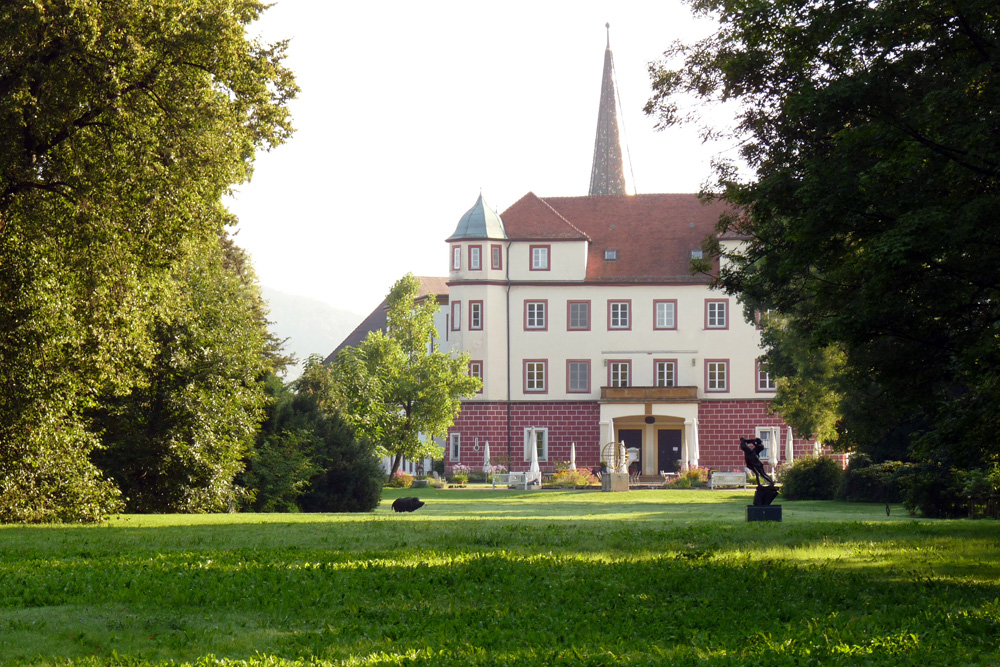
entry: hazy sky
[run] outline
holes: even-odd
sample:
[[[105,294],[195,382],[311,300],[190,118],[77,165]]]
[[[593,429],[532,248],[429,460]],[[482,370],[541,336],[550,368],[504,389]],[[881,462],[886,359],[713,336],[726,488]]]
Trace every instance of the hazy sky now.
[[[262,285],[320,299],[338,307],[366,315],[402,274],[447,275],[446,239],[482,191],[486,203],[500,213],[529,191],[541,196],[581,196],[588,190],[608,21],[622,108],[628,160],[637,192],[696,192],[709,173],[709,160],[730,147],[702,144],[693,126],[658,133],[641,109],[651,93],[647,67],[673,41],[708,34],[712,24],[695,21],[681,0],[646,2],[614,1],[379,2],[327,0],[278,0],[254,30],[268,40],[291,38],[288,61],[303,92],[291,107],[297,132],[290,142],[258,158],[253,181],[241,187],[231,207],[240,220],[237,242],[251,253]]]

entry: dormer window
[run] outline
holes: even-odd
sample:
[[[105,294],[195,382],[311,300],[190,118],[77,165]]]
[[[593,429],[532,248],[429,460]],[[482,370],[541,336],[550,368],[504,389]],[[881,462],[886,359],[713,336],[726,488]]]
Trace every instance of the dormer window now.
[[[617,250],[615,249],[604,250],[604,257],[605,261],[617,261]]]

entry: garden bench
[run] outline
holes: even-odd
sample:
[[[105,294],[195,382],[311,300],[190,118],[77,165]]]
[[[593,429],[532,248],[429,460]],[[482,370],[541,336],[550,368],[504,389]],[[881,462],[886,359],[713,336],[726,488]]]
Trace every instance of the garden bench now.
[[[524,471],[501,474],[494,474],[492,481],[494,490],[499,483],[502,486],[519,486],[526,490],[533,485],[540,485],[541,481],[541,476],[536,473],[525,472]]]
[[[502,486],[510,486],[515,485],[522,486],[526,491],[528,486],[528,476],[526,472],[511,472],[513,473],[494,474],[492,477],[492,488],[495,489],[498,483]]]
[[[709,481],[709,485],[711,489],[723,486],[740,486],[745,489],[747,485],[746,472],[724,472],[712,471]]]

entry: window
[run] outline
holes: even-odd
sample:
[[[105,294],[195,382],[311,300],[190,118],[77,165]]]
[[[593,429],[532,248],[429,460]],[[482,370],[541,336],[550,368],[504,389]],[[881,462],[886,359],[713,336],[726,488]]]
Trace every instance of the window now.
[[[706,300],[706,328],[711,329],[728,329],[727,309],[728,305],[728,300]]]
[[[482,248],[478,245],[471,245],[469,248],[469,270],[481,270],[481,256]]]
[[[659,300],[654,302],[654,328],[658,330],[674,330],[677,328],[676,319],[676,300]]]
[[[537,271],[545,271],[549,270],[549,256],[550,246],[546,245],[540,246],[530,246],[530,255],[531,259],[530,266],[530,270]]]
[[[469,308],[469,330],[483,330],[483,301],[470,301]]]
[[[604,250],[604,257],[605,261],[617,261],[617,250],[615,249]]]
[[[654,383],[656,387],[677,387],[677,360],[656,360],[654,363]]]
[[[482,384],[483,374],[483,361],[470,361],[469,366],[468,374],[472,377],[479,378]],[[482,393],[483,389],[481,384],[479,391],[476,393]]]
[[[449,451],[451,461],[458,461],[460,457],[460,443],[461,437],[459,433],[452,433],[449,437]]]
[[[502,251],[502,246],[498,244],[493,244],[491,247],[491,267],[495,270],[500,270],[503,268]]]
[[[527,330],[547,330],[546,311],[547,301],[525,301],[525,307],[524,328]]]
[[[757,392],[771,392],[776,391],[776,386],[773,378],[769,373],[766,362],[759,358],[756,360],[757,374]]]
[[[630,361],[609,361],[608,365],[609,381],[609,387],[621,388],[630,386]]]
[[[609,319],[609,329],[627,330],[631,328],[630,321],[630,301],[609,301],[609,311],[608,315]]]
[[[728,360],[706,360],[706,375],[705,390],[708,392],[728,392]]]
[[[774,447],[780,446],[780,437],[776,438],[776,430],[772,427],[756,428],[756,437],[760,438],[764,449],[758,455],[761,461],[765,461],[771,458],[770,453]]]
[[[526,427],[524,430],[524,442],[525,444],[523,452],[525,461],[530,461],[530,451],[528,448],[531,444],[532,434],[534,434],[534,443],[539,461],[544,461],[548,459],[548,429],[537,427]]]
[[[452,249],[453,253],[452,266],[452,270],[456,270],[456,271],[461,269],[461,246],[453,246]]]
[[[567,393],[590,393],[590,360],[567,360]]]
[[[567,330],[590,330],[590,301],[568,301],[567,326]]]
[[[547,392],[546,377],[546,370],[547,362],[543,360],[526,360],[524,363],[524,388],[525,392],[543,393]]]
[[[459,331],[461,328],[461,301],[456,301],[451,303],[451,327],[453,331]]]

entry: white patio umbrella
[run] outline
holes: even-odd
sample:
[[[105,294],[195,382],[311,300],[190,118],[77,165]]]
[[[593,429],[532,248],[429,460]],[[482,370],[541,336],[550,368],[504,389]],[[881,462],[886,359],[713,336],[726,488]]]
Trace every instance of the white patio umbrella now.
[[[575,460],[576,456],[575,447],[575,442],[571,443],[569,470],[575,470],[577,469]]]
[[[538,458],[536,434],[535,428],[531,428],[529,431],[529,452],[530,456],[529,477],[532,480],[541,480],[541,476]]]
[[[786,455],[786,462],[792,462],[794,457],[793,440],[793,431],[791,427],[788,427],[787,432]]]
[[[491,471],[489,442],[485,441],[484,456],[483,472],[488,475]]]

